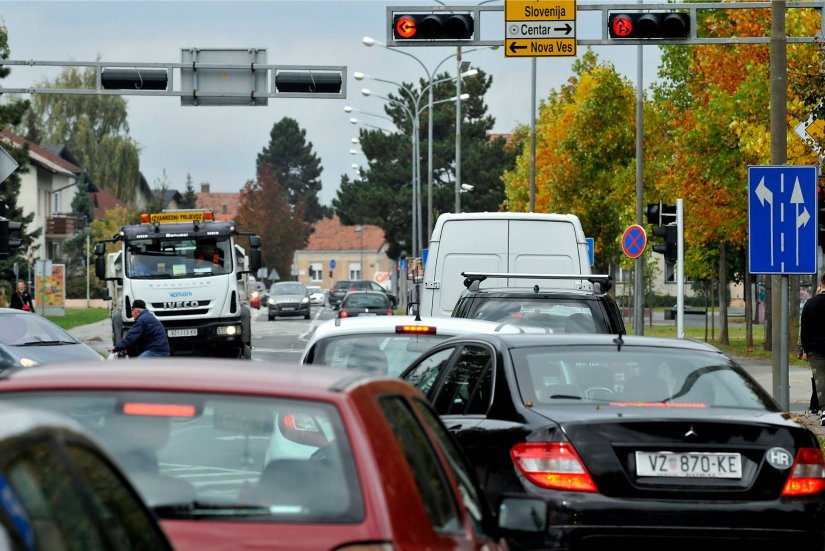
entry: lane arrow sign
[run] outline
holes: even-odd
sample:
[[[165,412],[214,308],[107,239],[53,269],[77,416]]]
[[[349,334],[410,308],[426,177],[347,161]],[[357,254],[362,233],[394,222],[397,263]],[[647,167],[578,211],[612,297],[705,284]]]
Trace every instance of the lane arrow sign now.
[[[518,46],[517,47],[516,42],[511,42],[509,48],[512,53],[516,53],[517,51],[518,50],[527,48],[527,46]]]
[[[566,23],[564,27],[555,27],[554,30],[557,31],[565,31],[565,35],[569,35],[572,32],[573,28],[569,23]]]
[[[799,229],[803,226],[805,226],[810,219],[810,215],[804,204],[805,203],[804,198],[799,180],[800,178],[796,177],[791,197],[791,203],[795,205],[796,213],[796,263],[798,266],[800,262],[799,257],[800,253],[799,236]],[[799,212],[800,204],[802,205],[802,213]]]
[[[766,201],[770,207],[770,230],[771,242],[770,246],[771,254],[771,266],[774,266],[774,242],[773,219],[774,221],[773,212],[773,194],[769,188],[765,185],[764,177],[763,176],[755,189],[755,193],[762,206],[764,206]]]

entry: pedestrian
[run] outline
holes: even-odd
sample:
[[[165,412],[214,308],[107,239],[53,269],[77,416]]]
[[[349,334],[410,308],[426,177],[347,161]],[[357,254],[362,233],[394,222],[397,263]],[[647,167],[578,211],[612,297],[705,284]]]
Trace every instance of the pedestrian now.
[[[11,308],[27,311],[34,313],[35,311],[31,297],[27,290],[25,281],[21,279],[17,283],[17,289],[13,294],[11,300]]]
[[[144,301],[139,299],[132,302],[131,312],[135,322],[124,338],[108,351],[115,353],[126,350],[131,347],[137,348],[139,357],[152,357],[171,356],[170,347],[165,328],[159,320],[147,309]]]
[[[801,318],[800,339],[802,347],[802,358],[808,361],[811,367],[819,406],[825,405],[825,273],[823,273],[818,283],[816,294],[806,301],[802,311]],[[820,412],[820,424],[825,427],[825,413]]]

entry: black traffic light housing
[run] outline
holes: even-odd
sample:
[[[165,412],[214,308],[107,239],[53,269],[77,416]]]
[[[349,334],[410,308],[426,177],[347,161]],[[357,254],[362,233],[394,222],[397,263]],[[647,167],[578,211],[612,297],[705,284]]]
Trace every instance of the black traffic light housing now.
[[[691,22],[689,13],[679,12],[624,12],[608,14],[608,29],[609,37],[613,39],[642,39],[646,40],[679,39],[686,39],[690,37]]]
[[[101,69],[101,85],[103,89],[120,90],[166,90],[168,83],[168,71],[165,69],[135,69],[107,68],[105,67]]]
[[[399,41],[444,40],[472,40],[475,28],[473,13],[429,13],[407,14],[394,14],[392,31],[394,39]]]
[[[274,83],[276,93],[328,94],[337,94],[341,93],[343,82],[342,73],[334,72],[298,71],[279,71],[275,74]]]
[[[653,249],[654,253],[662,254],[667,261],[676,262],[678,257],[677,236],[677,227],[675,222],[668,225],[655,227],[652,231],[654,236],[664,238],[664,242],[654,244]]]
[[[657,226],[661,226],[676,221],[676,205],[667,205],[660,201],[657,203],[648,204],[646,210],[646,217],[649,224],[653,224]]]
[[[20,233],[22,229],[22,222],[12,221],[4,218],[0,218],[0,256],[7,256],[17,250],[22,244],[22,237]]]

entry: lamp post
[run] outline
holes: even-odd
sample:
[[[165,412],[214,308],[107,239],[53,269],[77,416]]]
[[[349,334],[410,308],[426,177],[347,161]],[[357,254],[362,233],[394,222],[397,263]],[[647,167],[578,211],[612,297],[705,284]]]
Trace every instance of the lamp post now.
[[[88,225],[88,220],[84,228],[84,231],[86,239],[86,309],[90,308],[90,257],[91,253],[90,244],[90,239],[91,229]]]
[[[364,227],[361,225],[357,225],[355,228],[355,232],[360,234],[360,275],[359,279],[364,279],[365,270],[364,269]]]
[[[433,87],[434,83],[432,75],[437,73],[438,68],[446,61],[453,57],[460,55],[460,49],[454,54],[448,56],[440,61],[432,72],[428,70],[425,64],[416,56],[405,51],[387,46],[386,44],[368,36],[362,37],[362,42],[365,46],[370,47],[377,45],[391,51],[397,52],[408,56],[416,60],[423,69],[427,77],[428,85],[428,185],[428,209],[427,230],[428,240],[432,233],[433,218],[432,199],[433,166],[432,140],[433,142],[433,113],[432,108],[434,104],[433,97]],[[456,95],[456,99],[460,102],[460,88]],[[475,48],[464,53],[466,53],[483,48]],[[456,197],[458,197],[458,185],[456,185]],[[456,77],[460,80],[461,74]]]

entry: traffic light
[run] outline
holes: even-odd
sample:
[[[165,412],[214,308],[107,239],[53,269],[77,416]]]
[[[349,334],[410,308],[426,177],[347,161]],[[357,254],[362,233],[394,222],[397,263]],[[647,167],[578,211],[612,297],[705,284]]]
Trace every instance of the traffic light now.
[[[654,227],[652,232],[654,236],[664,238],[664,242],[654,244],[653,249],[654,253],[662,254],[667,261],[674,262],[678,259],[677,236],[677,227],[675,222],[667,225]]]
[[[472,13],[422,13],[418,14],[393,14],[393,36],[395,40],[405,41],[438,40],[472,40],[474,33],[474,19]]]
[[[337,94],[341,93],[343,84],[343,78],[341,72],[296,71],[277,71],[274,80],[275,88],[274,92],[281,93],[324,94]]]
[[[132,69],[110,68],[105,67],[101,69],[101,85],[103,89],[124,90],[166,90],[168,82],[168,73],[166,69]]]
[[[677,12],[636,12],[634,13],[610,13],[608,19],[608,29],[610,38],[619,39],[689,39],[691,25],[689,13]]]
[[[0,218],[0,256],[6,256],[10,254],[21,246],[22,242],[20,234],[22,227],[22,222],[11,221],[4,218]]]
[[[646,213],[646,217],[649,224],[653,224],[657,226],[661,226],[676,220],[676,206],[663,204],[660,200],[660,202],[647,205]]]

